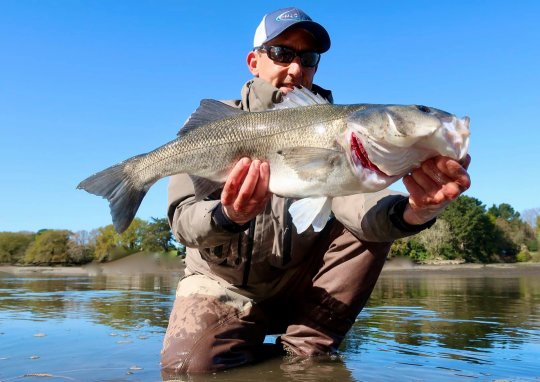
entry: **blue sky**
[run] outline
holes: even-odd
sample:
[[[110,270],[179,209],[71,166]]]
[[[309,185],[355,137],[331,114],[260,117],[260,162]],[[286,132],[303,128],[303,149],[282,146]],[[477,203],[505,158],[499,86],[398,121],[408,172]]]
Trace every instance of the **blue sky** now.
[[[254,30],[265,12],[295,4],[327,28],[332,38],[332,48],[322,58],[315,82],[333,90],[336,103],[373,103],[424,104],[471,117],[472,188],[466,193],[487,205],[509,203],[518,211],[540,207],[540,124],[537,119],[540,111],[540,1],[406,1],[309,1],[237,2],[61,0],[0,0],[0,231],[38,230],[43,228],[89,230],[111,223],[107,201],[75,188],[88,175],[134,155],[146,152],[174,138],[175,134],[202,98],[237,99],[241,85],[250,78],[244,59],[252,44]],[[136,216],[146,219],[165,216],[167,180],[161,180],[150,191]]]

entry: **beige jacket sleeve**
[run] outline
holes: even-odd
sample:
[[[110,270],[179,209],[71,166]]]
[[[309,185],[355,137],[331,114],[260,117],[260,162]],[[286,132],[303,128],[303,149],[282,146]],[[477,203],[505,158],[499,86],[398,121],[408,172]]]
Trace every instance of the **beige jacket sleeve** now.
[[[332,209],[336,218],[352,233],[360,239],[372,242],[390,242],[403,237],[419,232],[423,227],[410,227],[411,229],[407,231],[398,228],[390,218],[390,213],[393,207],[399,202],[407,198],[407,196],[397,192],[386,189],[378,192],[359,194],[334,198],[332,202]]]
[[[211,248],[222,244],[230,240],[236,234],[226,231],[215,224],[212,219],[212,211],[219,205],[219,200],[207,200],[197,201],[195,200],[193,184],[189,176],[185,174],[179,174],[171,177],[168,189],[168,218],[173,234],[180,242],[188,247],[197,248]]]

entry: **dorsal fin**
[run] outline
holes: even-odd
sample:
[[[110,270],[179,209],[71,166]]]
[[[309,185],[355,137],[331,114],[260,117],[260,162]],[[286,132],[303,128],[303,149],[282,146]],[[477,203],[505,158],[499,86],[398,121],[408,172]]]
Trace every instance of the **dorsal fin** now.
[[[284,95],[282,102],[275,104],[272,110],[277,110],[281,109],[292,108],[322,104],[329,104],[328,100],[327,100],[320,95],[312,92],[308,89],[304,87],[299,87],[301,88],[296,88],[290,92]]]
[[[178,137],[200,126],[228,117],[236,116],[246,112],[216,100],[210,99],[203,99],[201,102],[199,107],[193,112],[178,133]]]

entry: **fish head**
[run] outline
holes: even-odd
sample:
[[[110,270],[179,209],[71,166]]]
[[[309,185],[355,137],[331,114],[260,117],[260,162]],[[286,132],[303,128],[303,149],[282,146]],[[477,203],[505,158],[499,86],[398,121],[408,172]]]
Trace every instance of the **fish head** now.
[[[348,118],[347,141],[352,165],[355,171],[362,176],[368,169],[382,179],[386,177],[396,180],[408,173],[430,157],[441,155],[460,160],[464,158],[468,152],[469,138],[469,117],[459,118],[445,111],[421,105],[376,105],[353,111]]]

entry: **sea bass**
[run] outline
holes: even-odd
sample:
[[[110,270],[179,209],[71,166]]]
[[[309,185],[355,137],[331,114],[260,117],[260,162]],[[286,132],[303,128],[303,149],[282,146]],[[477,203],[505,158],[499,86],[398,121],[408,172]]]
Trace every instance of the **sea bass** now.
[[[80,183],[77,187],[109,200],[114,228],[120,233],[128,228],[149,188],[159,179],[179,173],[188,173],[193,181],[197,200],[202,199],[221,187],[235,163],[243,157],[268,161],[270,168],[269,191],[280,196],[300,199],[293,203],[289,209],[298,233],[305,231],[311,224],[316,232],[322,230],[331,213],[331,198],[353,194],[378,191],[387,187],[433,156],[443,155],[460,161],[467,155],[469,141],[469,117],[459,118],[447,112],[426,106],[412,105],[408,106],[368,104],[334,105],[302,88],[289,93],[274,109],[262,112],[246,112],[214,100],[202,100],[199,107],[184,124],[176,139],[148,153],[133,157],[93,175]]]

